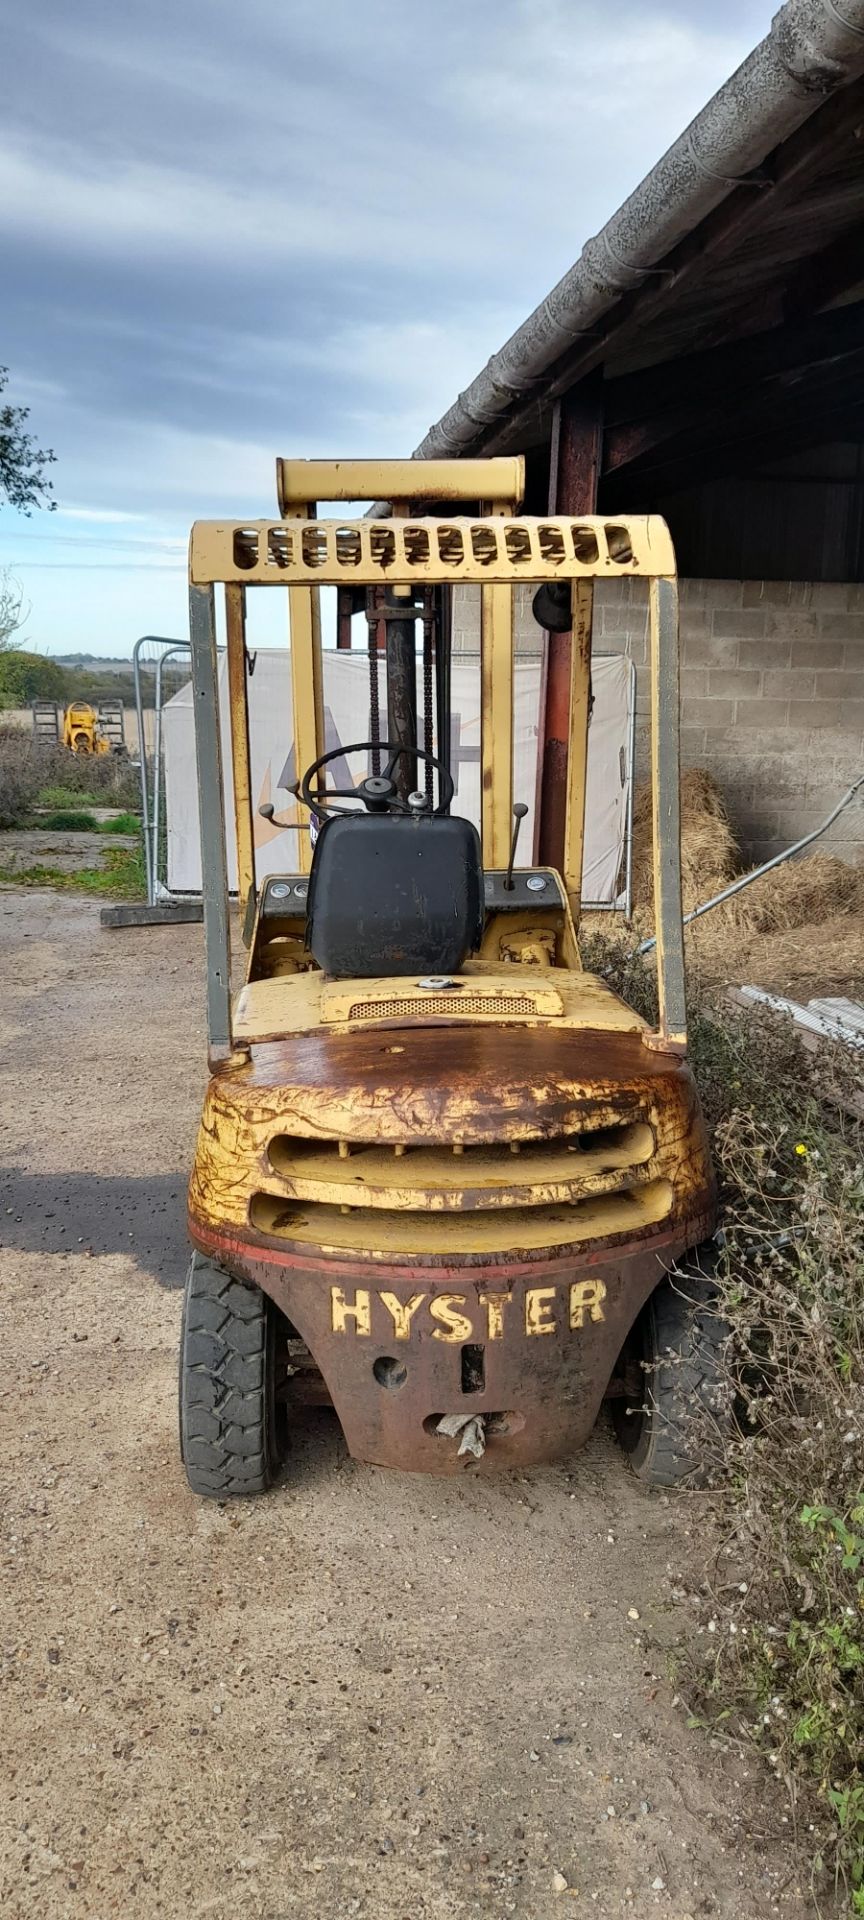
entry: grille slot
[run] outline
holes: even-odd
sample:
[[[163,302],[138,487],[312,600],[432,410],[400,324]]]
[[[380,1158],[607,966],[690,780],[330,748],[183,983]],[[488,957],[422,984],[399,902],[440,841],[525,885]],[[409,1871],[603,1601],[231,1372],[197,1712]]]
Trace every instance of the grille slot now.
[[[655,1150],[652,1128],[639,1117],[631,1116],[616,1125],[582,1129],[557,1137],[497,1142],[455,1143],[455,1149],[462,1162],[462,1174],[471,1160],[497,1161],[512,1170],[514,1162],[546,1161],[559,1155],[603,1155],[606,1169],[644,1164]],[[407,1163],[416,1167],[418,1156],[441,1165],[454,1151],[454,1143],[444,1143],[431,1149],[422,1143],[389,1143],[373,1140],[352,1140],[276,1134],[269,1145],[269,1159],[276,1173],[287,1173],[312,1161],[323,1168],[327,1162],[371,1154],[390,1166],[394,1157],[406,1158],[400,1173],[406,1174]]]
[[[463,1145],[458,1141],[438,1146],[305,1140],[278,1134],[269,1145],[269,1163],[283,1197],[320,1206],[336,1206],[351,1211],[371,1209],[454,1214],[574,1204],[591,1195],[624,1193],[650,1182],[654,1139],[648,1123],[638,1121],[556,1139]]]
[[[660,1178],[625,1192],[589,1196],[573,1204],[484,1211],[480,1220],[476,1211],[448,1213],[444,1238],[440,1212],[387,1209],[357,1209],[289,1203],[273,1194],[257,1192],[250,1203],[250,1224],[269,1239],[313,1246],[325,1252],[352,1251],[383,1255],[412,1254],[440,1261],[460,1254],[495,1253],[517,1258],[520,1252],[618,1236],[630,1237],[666,1217],[672,1206],[672,1186]]]

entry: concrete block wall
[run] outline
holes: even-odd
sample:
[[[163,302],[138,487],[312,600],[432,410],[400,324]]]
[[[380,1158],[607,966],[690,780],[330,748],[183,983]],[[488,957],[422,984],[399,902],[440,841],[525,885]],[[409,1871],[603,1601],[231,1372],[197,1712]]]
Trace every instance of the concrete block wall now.
[[[456,586],[453,590],[453,646],[456,651],[474,653],[479,652],[480,616],[480,586]],[[534,620],[531,609],[535,588],[517,587],[515,591],[514,621],[516,652],[521,657],[539,656],[542,652],[544,641],[543,633]]]
[[[864,766],[864,585],[836,583],[683,580],[681,584],[681,737],[683,765],[706,767],[719,781],[747,863],[766,859],[815,828]],[[629,651],[637,665],[640,772],[646,768],[648,676],[646,662],[647,608],[644,589],[633,581],[597,585],[594,646],[600,651]],[[852,862],[864,864],[864,806],[859,800],[850,807],[818,845]]]
[[[681,581],[681,737],[683,765],[706,767],[720,783],[747,864],[767,859],[817,826],[864,767],[864,584],[685,580]],[[647,776],[647,591],[640,581],[598,582],[595,594],[594,649],[603,653],[623,652],[633,658],[637,671],[637,779]],[[864,864],[864,800],[857,800],[817,845],[855,863]],[[479,644],[478,590],[459,589],[454,597],[454,645],[474,652]],[[518,589],[516,611],[517,648],[521,654],[538,651],[542,641],[530,613],[531,589]]]

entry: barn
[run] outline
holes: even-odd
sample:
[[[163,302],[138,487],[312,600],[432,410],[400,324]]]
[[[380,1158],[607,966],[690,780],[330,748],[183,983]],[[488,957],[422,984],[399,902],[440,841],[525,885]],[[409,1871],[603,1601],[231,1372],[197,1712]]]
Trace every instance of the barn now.
[[[559,282],[427,434],[416,457],[524,453],[529,513],[660,511],[671,524],[682,578],[682,764],[707,768],[720,781],[745,860],[755,864],[817,827],[864,765],[864,0],[788,0],[762,41],[595,237]],[[594,649],[631,655],[644,695],[645,615],[625,579],[597,590]],[[852,863],[864,863],[864,810],[858,801],[840,815],[822,844]],[[553,736],[557,681],[567,671],[569,636],[549,635],[545,740]],[[467,600],[456,614],[458,643],[477,644]]]

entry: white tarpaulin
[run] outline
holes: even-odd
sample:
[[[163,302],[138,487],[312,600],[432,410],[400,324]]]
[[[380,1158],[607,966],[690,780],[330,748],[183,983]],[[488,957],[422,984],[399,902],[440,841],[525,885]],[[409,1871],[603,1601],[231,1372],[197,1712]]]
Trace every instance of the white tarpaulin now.
[[[626,658],[593,656],[594,711],[590,725],[583,897],[593,902],[614,902],[624,846],[627,804],[631,669]],[[297,776],[293,755],[289,650],[258,650],[253,673],[248,680],[257,877],[297,870],[297,827],[270,823],[256,812],[261,803],[272,802],[281,818],[306,823],[306,809],[298,809],[289,788]],[[191,683],[183,688],[166,704],[163,715],[167,833],[167,882],[170,892],[200,892],[201,874]],[[480,824],[480,678],[478,657],[452,656],[452,716],[451,769],[457,786],[452,810]],[[325,751],[370,737],[368,659],[364,654],[324,650]],[[530,809],[520,834],[519,863],[531,861],[536,792],[541,660],[517,660],[514,671],[514,800],[524,800]],[[224,654],[220,656],[220,699],[230,887],[237,888],[227,690],[227,668]],[[362,756],[331,764],[332,784],[343,787],[356,783],[368,771]],[[386,707],[382,662],[380,696],[383,732]]]

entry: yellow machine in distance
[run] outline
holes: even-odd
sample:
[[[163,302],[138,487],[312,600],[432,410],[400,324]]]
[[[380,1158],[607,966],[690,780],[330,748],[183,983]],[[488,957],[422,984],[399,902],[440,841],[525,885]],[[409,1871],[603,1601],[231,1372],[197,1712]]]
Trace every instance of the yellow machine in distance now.
[[[686,1053],[678,814],[678,596],[671,537],[660,519],[520,515],[523,462],[279,462],[280,520],[196,523],[190,542],[190,616],[207,958],[210,1076],[188,1197],[193,1259],[187,1283],[181,1351],[181,1448],[191,1486],[215,1498],[262,1489],[274,1477],[297,1406],[310,1396],[333,1403],[355,1458],[435,1473],[532,1465],[568,1455],[584,1440],[608,1397],[624,1447],[641,1475],[664,1485],[699,1467],[681,1393],[714,1391],[713,1335],[696,1266],[689,1295],[665,1277],[704,1244],[714,1227],[714,1185],[704,1127]],[[643,580],[649,609],[659,1019],[647,1022],[583,965],[579,949],[594,579]],[[571,630],[569,723],[558,865],[515,864],[521,803],[513,798],[514,588],[525,583],[569,599]],[[246,635],[246,595],[257,586],[288,589],[296,799],[303,819],[295,871],[259,878],[255,871]],[[370,738],[325,752],[319,587],[338,586],[368,622]],[[450,593],[455,583],[480,590],[482,833],[460,815],[451,764]],[[215,600],[224,587],[230,735],[241,918],[249,953],[243,983],[232,993]],[[389,501],[381,519],[317,519],[316,499]],[[347,788],[331,780],[353,753],[367,770]],[[684,1369],[668,1366],[669,1341],[687,1345]],[[386,722],[379,713],[379,667],[386,678]]]
[[[36,701],[32,703],[34,739],[41,745],[48,747],[62,746],[73,753],[101,757],[109,754],[122,755],[126,753],[123,700],[110,698],[102,700],[96,706],[84,701],[70,701],[64,710],[51,701]]]
[[[99,716],[95,708],[84,702],[71,702],[63,714],[62,744],[76,754],[104,756],[111,752],[111,745],[102,730]]]

